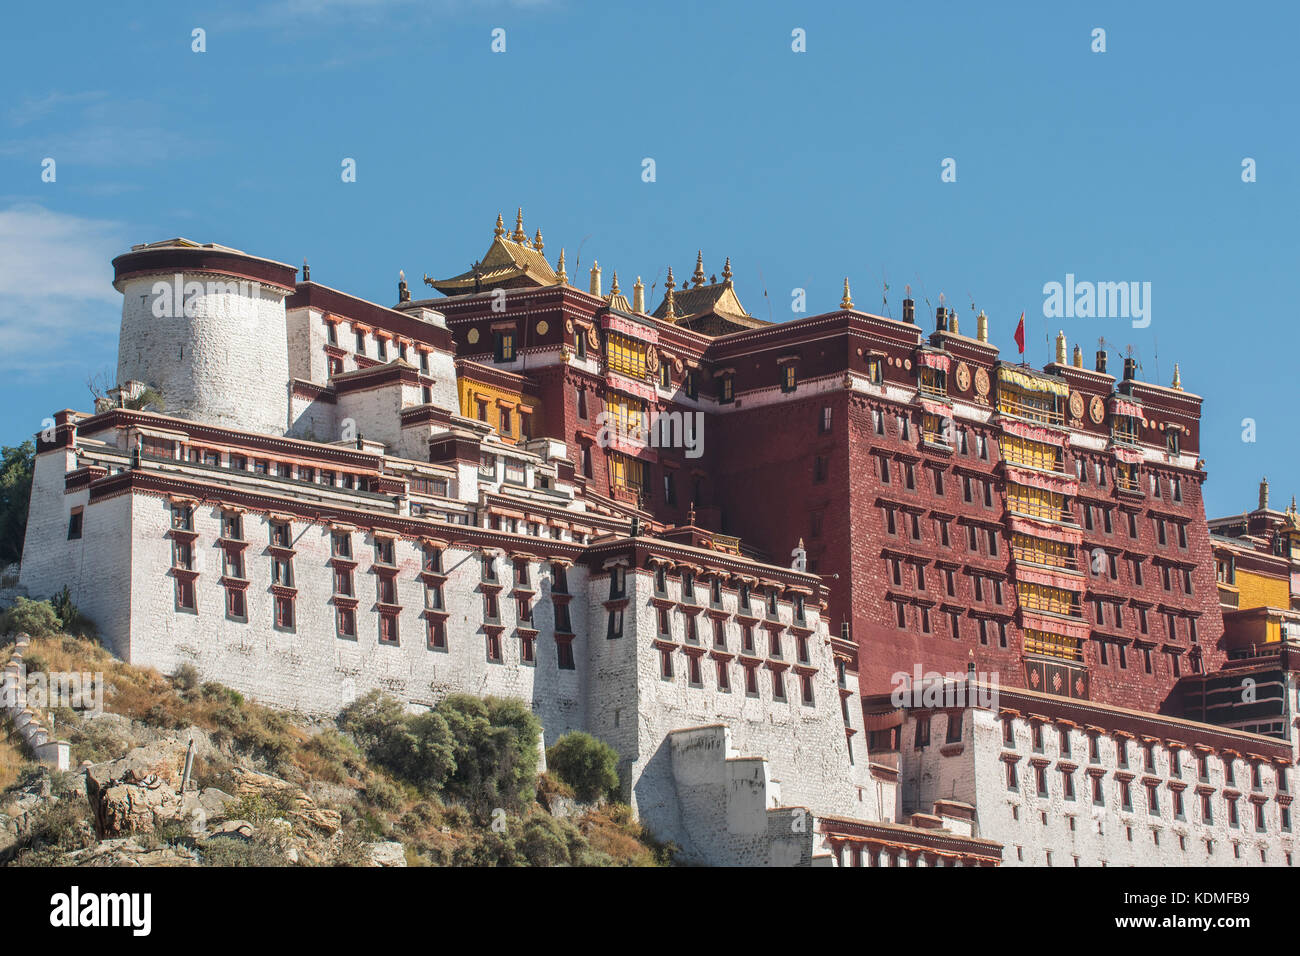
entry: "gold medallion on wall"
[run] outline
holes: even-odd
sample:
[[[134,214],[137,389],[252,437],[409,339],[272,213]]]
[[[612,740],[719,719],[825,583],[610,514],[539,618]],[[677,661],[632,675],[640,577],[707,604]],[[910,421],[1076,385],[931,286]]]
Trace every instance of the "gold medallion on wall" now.
[[[971,382],[971,375],[970,370],[965,362],[960,362],[957,367],[956,372],[956,383],[960,391],[964,392],[969,390]]]
[[[1094,396],[1091,400],[1089,407],[1089,416],[1094,424],[1101,424],[1105,417],[1105,404],[1100,396]]]

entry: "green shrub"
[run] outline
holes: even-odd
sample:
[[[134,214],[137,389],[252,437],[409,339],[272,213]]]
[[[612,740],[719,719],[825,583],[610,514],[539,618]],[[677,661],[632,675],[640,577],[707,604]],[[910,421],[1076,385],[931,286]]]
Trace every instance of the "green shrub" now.
[[[615,796],[619,783],[617,770],[618,754],[610,745],[584,732],[575,731],[561,736],[547,752],[548,769],[573,788],[576,798],[585,803]]]
[[[400,702],[378,691],[372,691],[344,709],[339,718],[339,728],[352,735],[357,744],[372,760],[398,777],[427,790],[439,790],[455,767],[453,742],[447,722],[439,712],[431,711],[415,715],[406,714]]]
[[[450,695],[437,706],[436,712],[444,716],[454,741],[455,768],[444,786],[449,794],[459,798],[479,819],[485,819],[497,808],[518,812],[534,800],[541,726],[537,718],[518,700],[489,697],[481,699],[467,695]]]
[[[65,584],[61,591],[51,599],[50,604],[53,611],[60,621],[62,630],[66,633],[75,636],[95,639],[97,635],[97,626],[78,609],[71,599],[69,587]]]
[[[198,844],[202,864],[210,866],[240,868],[247,867],[284,867],[288,862],[278,850],[260,841],[244,839],[222,835],[213,837]]]
[[[183,692],[190,692],[197,688],[200,682],[199,670],[191,662],[184,662],[178,666],[172,676],[173,683],[177,689]]]
[[[18,595],[13,606],[6,611],[0,619],[0,629],[7,633],[25,633],[34,638],[42,637],[58,632],[63,624],[49,601],[34,601]]]

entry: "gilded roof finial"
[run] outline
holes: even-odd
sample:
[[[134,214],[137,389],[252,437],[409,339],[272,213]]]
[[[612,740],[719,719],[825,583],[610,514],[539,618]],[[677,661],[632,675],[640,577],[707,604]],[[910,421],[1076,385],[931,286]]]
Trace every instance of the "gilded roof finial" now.
[[[840,306],[843,309],[853,309],[853,303],[851,297],[849,279],[845,276],[843,288],[843,294]]]
[[[1076,368],[1083,368],[1083,360],[1081,347],[1076,343],[1073,350],[1072,357],[1072,365]]]
[[[618,280],[617,271],[615,270],[612,275],[611,296],[620,294],[620,291]]]
[[[1178,390],[1182,390],[1181,378],[1179,364],[1175,362],[1174,375],[1173,374],[1172,388]]]
[[[504,223],[502,214],[500,212],[498,215],[494,232],[494,237],[499,238],[505,235]]]
[[[568,284],[568,277],[565,268],[565,252],[563,247],[562,247],[557,264],[556,274],[557,280],[557,284],[562,285]]]
[[[536,231],[533,246],[539,252],[543,252],[543,238],[539,227]]]
[[[633,312],[640,314],[645,314],[644,286],[639,275],[637,276],[633,289]]]
[[[1066,338],[1063,330],[1059,330],[1056,340],[1056,363],[1064,365],[1066,361]]]
[[[601,297],[601,271],[597,261],[593,260],[593,265],[590,272],[590,293],[595,296]]]
[[[697,261],[694,273],[692,277],[692,286],[697,288],[701,286],[705,283],[705,278],[702,261],[702,250],[697,252]]]
[[[510,237],[512,241],[521,244],[527,244],[527,236],[523,228],[522,211],[522,207],[519,207],[517,215],[516,227],[513,233]]]
[[[730,283],[732,280],[732,272],[730,264],[730,258],[727,257],[724,264],[724,268],[722,272],[723,283]]]
[[[981,342],[988,342],[988,320],[985,312],[982,309],[977,317],[977,340]]]
[[[674,319],[676,314],[675,297],[675,282],[671,266],[669,266],[665,285],[666,291],[665,302],[666,316],[670,321]]]

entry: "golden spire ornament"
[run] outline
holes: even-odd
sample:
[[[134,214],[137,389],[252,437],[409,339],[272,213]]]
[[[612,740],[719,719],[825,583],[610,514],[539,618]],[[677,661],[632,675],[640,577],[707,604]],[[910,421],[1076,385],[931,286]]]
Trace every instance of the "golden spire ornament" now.
[[[556,276],[558,285],[565,285],[568,283],[568,277],[565,268],[565,249],[562,247],[557,263]]]
[[[510,237],[512,241],[521,244],[527,244],[527,236],[523,228],[522,207],[519,207],[517,215],[516,227],[513,233]]]
[[[692,277],[692,286],[697,288],[703,285],[705,281],[704,271],[702,261],[702,250],[697,252],[697,261],[694,273]]]
[[[1178,390],[1182,390],[1181,378],[1179,364],[1175,363],[1172,385],[1172,388]]]
[[[673,272],[671,266],[669,266],[665,285],[666,291],[665,304],[666,312],[666,316],[671,322],[675,317],[675,298],[674,294],[675,286],[675,282]]]
[[[843,287],[843,296],[839,307],[846,310],[853,309],[853,303],[851,298],[849,278],[845,277]]]
[[[540,229],[537,229],[533,243],[534,248],[539,252],[543,252],[543,238]]]
[[[640,314],[644,314],[645,309],[644,286],[640,276],[637,277],[633,287],[633,302],[632,306],[633,312]]]
[[[732,280],[732,271],[729,257],[727,257],[724,264],[724,268],[722,272],[722,278],[724,283],[730,283]]]
[[[494,233],[495,238],[500,238],[505,235],[505,231],[503,217],[501,213],[499,213],[497,218]]]

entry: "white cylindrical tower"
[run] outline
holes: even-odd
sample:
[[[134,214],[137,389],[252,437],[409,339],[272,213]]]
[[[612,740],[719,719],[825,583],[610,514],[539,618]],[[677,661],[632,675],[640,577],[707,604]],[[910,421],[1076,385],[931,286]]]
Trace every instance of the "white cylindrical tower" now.
[[[161,392],[167,415],[267,434],[283,434],[287,429],[289,372],[285,297],[295,290],[296,268],[225,247],[176,239],[136,247],[113,260],[116,287],[124,296],[117,373],[119,387],[136,380]]]

